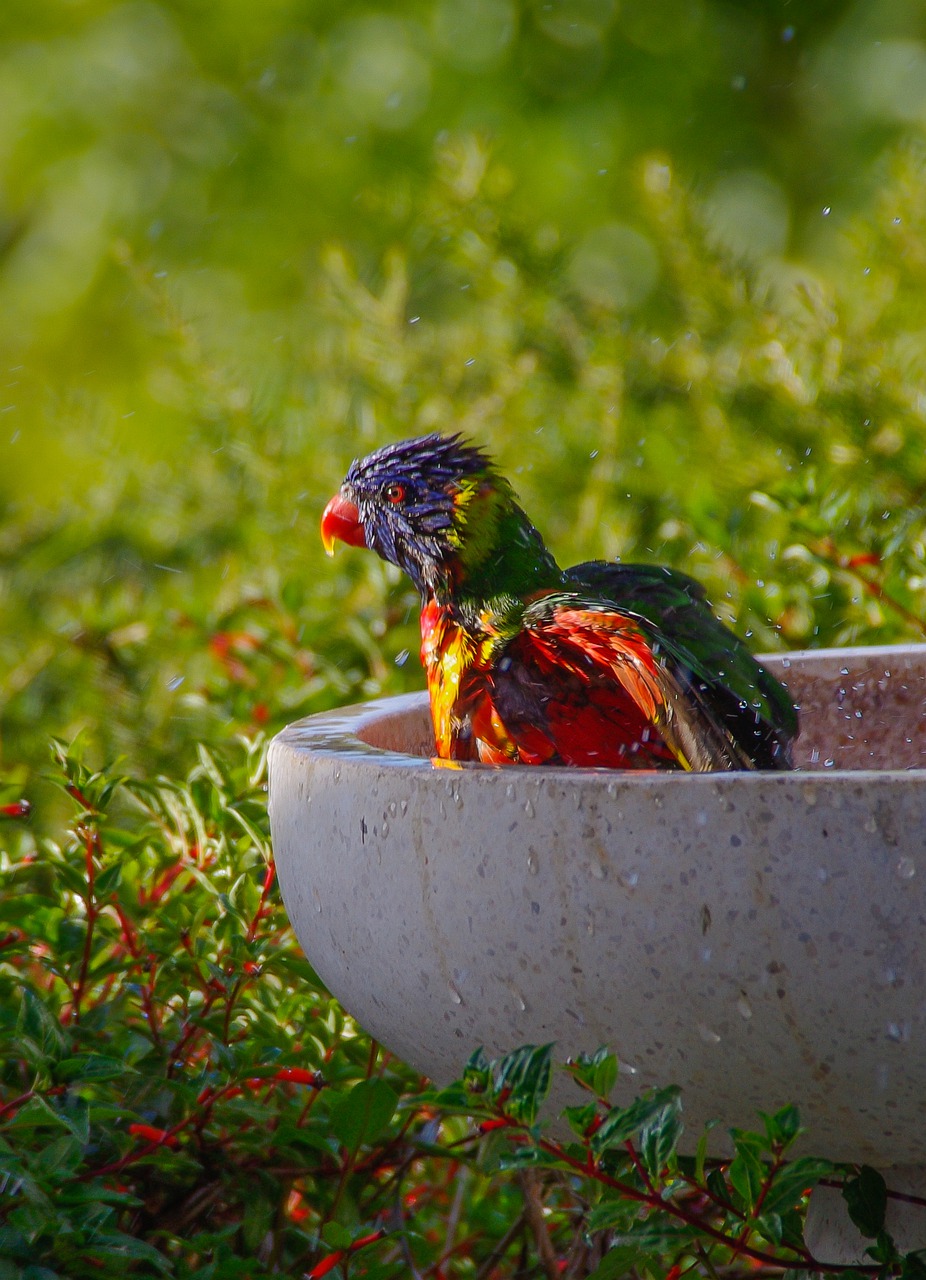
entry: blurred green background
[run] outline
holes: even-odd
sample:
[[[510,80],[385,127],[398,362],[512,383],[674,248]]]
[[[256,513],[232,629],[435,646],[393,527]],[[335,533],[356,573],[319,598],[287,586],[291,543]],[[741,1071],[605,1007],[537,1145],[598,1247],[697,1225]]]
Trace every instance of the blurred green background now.
[[[759,649],[921,638],[926,602],[922,500],[926,481],[926,10],[920,0],[401,0],[387,5],[288,0],[109,3],[104,0],[5,0],[0,17],[0,605],[0,763],[15,785],[38,790],[49,737],[85,732],[91,753],[148,772],[186,768],[198,742],[274,726],[336,702],[419,685],[414,601],[406,585],[369,555],[348,551],[325,563],[317,536],[318,514],[353,456],[400,435],[457,427],[490,445],[563,562],[604,554],[681,564],[706,581],[716,602]]]

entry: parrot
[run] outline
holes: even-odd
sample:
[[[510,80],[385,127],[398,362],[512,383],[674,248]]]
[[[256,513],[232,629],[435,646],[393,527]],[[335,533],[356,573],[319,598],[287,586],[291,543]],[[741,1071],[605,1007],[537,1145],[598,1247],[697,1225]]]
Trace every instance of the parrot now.
[[[336,541],[369,549],[407,574],[420,595],[421,660],[425,671],[437,760],[635,770],[727,771],[792,769],[792,745],[798,730],[797,710],[785,688],[753,656],[744,641],[716,617],[701,584],[673,567],[597,560],[562,570],[486,450],[458,434],[432,433],[386,445],[352,463],[339,490],[324,509],[320,536],[329,556]]]

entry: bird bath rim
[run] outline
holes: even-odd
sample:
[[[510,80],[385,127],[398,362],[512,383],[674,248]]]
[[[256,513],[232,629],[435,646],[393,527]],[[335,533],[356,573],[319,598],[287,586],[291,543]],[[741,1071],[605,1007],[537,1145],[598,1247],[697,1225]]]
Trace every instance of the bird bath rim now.
[[[735,778],[737,787],[747,778],[780,776],[758,771],[718,771],[707,774],[693,774],[682,771],[626,770],[556,766],[498,765],[473,761],[449,762],[436,759],[426,747],[425,739],[430,732],[427,691],[380,697],[315,714],[287,725],[274,740],[297,751],[304,750],[319,756],[363,757],[387,768],[398,767],[427,770],[442,768],[470,771],[504,772],[508,776],[531,774],[539,768],[543,777],[602,777],[639,784],[678,785],[709,776],[714,782]],[[852,671],[846,662],[875,664],[898,659],[926,667],[926,643],[798,650],[779,654],[759,655],[759,661],[787,685],[789,673],[805,664],[833,668],[837,664],[847,684]],[[904,776],[926,769],[926,745],[921,763],[896,768],[848,766],[840,768],[835,762],[804,760],[795,752],[795,768],[780,775],[789,777],[799,773],[805,781],[820,775],[830,779],[849,773],[856,780],[865,773],[880,778]],[[408,717],[415,715],[421,732],[401,750],[395,744],[381,745],[397,732],[408,737]],[[806,739],[807,729],[803,716],[798,742]]]

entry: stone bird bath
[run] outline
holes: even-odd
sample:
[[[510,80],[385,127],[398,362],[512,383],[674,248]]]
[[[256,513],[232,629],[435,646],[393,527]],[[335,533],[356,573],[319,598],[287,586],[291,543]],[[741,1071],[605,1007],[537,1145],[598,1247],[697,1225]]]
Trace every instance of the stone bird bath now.
[[[795,773],[695,775],[480,766],[434,767],[426,695],[393,698],[302,720],[276,736],[270,751],[270,816],[283,899],[306,954],[326,984],[371,1035],[438,1082],[454,1077],[477,1045],[496,1055],[525,1043],[558,1042],[561,1058],[608,1043],[623,1064],[616,1098],[625,1101],[650,1085],[679,1084],[693,1142],[708,1119],[751,1128],[758,1110],[798,1103],[814,1154],[897,1169],[899,1189],[913,1189],[926,1167],[926,645],[804,652],[766,659],[802,709]],[[807,1242],[845,1262],[860,1250],[848,1223],[829,1224],[826,1195],[812,1207]],[[909,1228],[926,1245],[926,1225]]]

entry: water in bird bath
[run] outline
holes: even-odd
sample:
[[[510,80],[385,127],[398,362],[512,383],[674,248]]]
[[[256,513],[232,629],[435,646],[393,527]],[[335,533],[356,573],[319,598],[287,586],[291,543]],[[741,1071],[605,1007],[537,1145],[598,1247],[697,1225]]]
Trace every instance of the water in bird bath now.
[[[883,646],[833,651],[809,651],[762,657],[763,664],[787,686],[800,711],[801,727],[794,754],[796,768],[803,771],[840,769],[867,770],[926,768],[926,646]],[[430,758],[434,753],[427,704],[420,700],[409,704],[398,714],[390,712],[372,717],[357,728],[357,736],[370,747]],[[514,781],[506,785],[512,799],[517,794]]]

